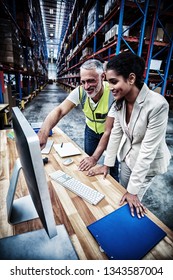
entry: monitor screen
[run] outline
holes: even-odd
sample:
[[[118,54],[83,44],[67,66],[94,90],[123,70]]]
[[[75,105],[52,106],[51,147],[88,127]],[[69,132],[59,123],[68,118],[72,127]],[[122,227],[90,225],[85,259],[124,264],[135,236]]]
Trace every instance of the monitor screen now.
[[[57,233],[53,212],[50,197],[49,191],[47,183],[46,178],[40,146],[38,137],[18,107],[14,107],[12,110],[12,120],[15,137],[16,146],[21,165],[27,185],[30,195],[36,210],[41,221],[47,233],[50,238],[54,237]],[[27,210],[27,204],[26,206],[26,212]]]

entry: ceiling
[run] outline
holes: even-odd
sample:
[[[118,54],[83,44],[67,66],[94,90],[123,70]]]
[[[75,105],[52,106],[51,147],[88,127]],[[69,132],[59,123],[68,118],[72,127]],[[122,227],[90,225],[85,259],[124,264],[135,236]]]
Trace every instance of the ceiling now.
[[[52,60],[57,58],[57,54],[59,53],[61,45],[62,42],[67,29],[71,11],[74,4],[75,0],[39,0],[40,2],[41,11],[42,15],[45,34],[47,46],[48,53],[48,57]]]

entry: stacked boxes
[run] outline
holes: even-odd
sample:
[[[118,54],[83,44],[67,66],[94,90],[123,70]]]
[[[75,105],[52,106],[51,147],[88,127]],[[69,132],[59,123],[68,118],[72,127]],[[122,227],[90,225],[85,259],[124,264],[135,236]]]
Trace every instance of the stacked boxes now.
[[[87,26],[84,26],[83,31],[82,40],[84,41],[86,39],[87,35]]]
[[[104,17],[106,17],[109,13],[117,1],[118,0],[108,0],[105,5],[104,12]]]
[[[22,49],[19,40],[18,32],[17,31],[12,24],[10,20],[6,19],[0,19],[0,63],[5,64],[7,64],[13,67],[15,65],[20,66],[21,60],[22,57],[20,56],[22,53]]]
[[[172,40],[173,34],[173,24],[166,24],[164,28],[165,29],[158,27],[156,30],[155,39],[154,37],[155,41],[166,42],[170,42],[171,38]],[[145,32],[145,37],[148,41],[150,39],[151,35],[151,26],[147,26]]]
[[[88,14],[87,23],[86,29],[87,35],[88,36],[94,32],[95,32],[96,20],[96,5],[95,5],[89,10]],[[103,12],[101,7],[99,12],[98,19],[98,26],[100,25],[103,19]]]
[[[157,28],[155,36],[155,41],[160,41],[161,43],[164,39],[164,30],[161,28]],[[150,39],[151,35],[151,26],[147,26],[145,32],[145,37],[148,41]]]
[[[152,59],[151,58],[150,70],[160,70],[162,62],[162,60]]]
[[[93,48],[87,47],[83,49],[82,52],[82,57],[80,58],[83,58],[92,54],[93,52]]]
[[[96,6],[93,6],[90,10],[88,14],[87,25],[87,35],[89,35],[95,31],[95,27],[96,15],[96,11],[95,13],[96,9]]]
[[[31,32],[30,19],[28,14],[26,12],[25,15],[25,19],[24,21],[23,10],[22,12],[18,12],[16,16],[16,19],[17,23],[22,31],[25,35],[26,37],[30,38],[31,36]]]
[[[116,35],[118,35],[119,29],[119,25],[117,24],[115,24],[109,31],[105,33],[105,42],[109,41],[110,40]],[[123,31],[122,35],[125,36],[129,36],[129,26],[127,26],[123,25],[122,30],[123,28],[122,33]]]

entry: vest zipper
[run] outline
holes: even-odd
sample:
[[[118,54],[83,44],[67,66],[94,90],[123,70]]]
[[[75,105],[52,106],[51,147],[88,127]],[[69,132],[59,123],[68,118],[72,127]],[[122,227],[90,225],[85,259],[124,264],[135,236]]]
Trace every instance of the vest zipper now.
[[[97,122],[96,122],[94,113],[95,109],[94,112],[92,109],[93,118],[95,125],[95,132],[98,133],[97,128]]]

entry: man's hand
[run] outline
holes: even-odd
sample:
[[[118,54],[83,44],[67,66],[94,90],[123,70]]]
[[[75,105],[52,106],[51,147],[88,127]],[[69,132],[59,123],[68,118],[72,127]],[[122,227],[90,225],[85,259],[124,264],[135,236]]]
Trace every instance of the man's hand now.
[[[105,179],[108,173],[109,169],[109,167],[104,165],[103,166],[99,166],[95,168],[90,169],[86,175],[89,176],[93,176],[101,174],[103,174],[103,178]]]
[[[49,131],[48,134],[43,131],[45,130],[40,129],[37,135],[38,135],[40,143],[40,145],[41,151],[46,145],[49,134]]]
[[[136,211],[138,218],[144,217],[144,214],[148,213],[147,212],[146,208],[143,205],[138,198],[137,195],[133,195],[127,192],[123,195],[123,196],[120,201],[120,205],[122,205],[126,200],[129,205],[131,214],[134,217],[135,216],[134,211],[136,208]]]
[[[79,170],[84,171],[86,170],[87,171],[92,167],[96,165],[97,161],[95,157],[91,156],[89,157],[87,157],[83,159],[80,163],[79,168]]]

